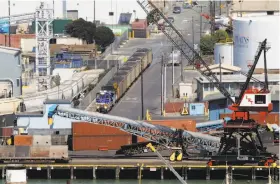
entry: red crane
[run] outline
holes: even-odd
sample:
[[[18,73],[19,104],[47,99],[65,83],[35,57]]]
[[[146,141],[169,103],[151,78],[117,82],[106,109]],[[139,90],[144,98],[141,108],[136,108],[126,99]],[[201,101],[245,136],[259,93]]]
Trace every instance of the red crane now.
[[[246,81],[241,90],[239,97],[235,101],[234,99],[207,64],[188,42],[186,41],[182,35],[158,8],[150,1],[144,0],[141,2],[137,0],[138,3],[147,14],[153,13],[152,20],[153,23],[158,25],[158,20],[163,18],[168,26],[162,31],[166,36],[188,61],[191,64],[195,66],[197,70],[225,96],[232,105],[228,107],[233,111],[231,120],[227,121],[224,127],[224,135],[221,140],[221,145],[218,153],[212,153],[212,159],[217,162],[226,161],[232,161],[232,163],[245,162],[259,162],[263,160],[268,160],[275,156],[272,154],[267,152],[265,147],[264,147],[258,130],[259,126],[258,122],[250,119],[249,113],[253,111],[259,113],[261,117],[261,121],[264,121],[266,115],[272,111],[271,95],[268,89],[268,84],[266,62],[267,40],[265,39],[260,45],[257,51],[253,65],[247,74],[241,73],[247,77]],[[265,77],[265,83],[263,83],[253,77],[254,70],[261,55],[262,51],[264,51]],[[264,87],[260,90],[256,89],[248,89],[250,79],[260,83]],[[246,157],[242,156],[246,155]]]

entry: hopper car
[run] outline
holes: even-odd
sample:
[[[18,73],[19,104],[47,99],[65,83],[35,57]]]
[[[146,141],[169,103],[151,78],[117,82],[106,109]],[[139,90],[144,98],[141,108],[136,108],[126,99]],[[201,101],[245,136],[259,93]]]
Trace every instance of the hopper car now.
[[[96,111],[102,113],[108,113],[113,107],[120,99],[138,78],[141,74],[143,72],[149,67],[152,62],[153,57],[151,49],[141,48],[143,49],[138,49],[116,73],[114,77],[110,80],[109,80],[107,84],[101,87],[101,92],[97,93],[96,100]]]

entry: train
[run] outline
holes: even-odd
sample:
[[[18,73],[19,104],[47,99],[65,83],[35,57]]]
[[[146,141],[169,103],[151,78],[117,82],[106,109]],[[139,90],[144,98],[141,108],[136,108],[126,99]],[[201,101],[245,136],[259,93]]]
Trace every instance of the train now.
[[[96,111],[102,113],[108,113],[113,107],[121,98],[132,85],[138,78],[141,74],[143,72],[149,67],[152,62],[153,58],[152,50],[147,48],[141,48],[136,50],[133,54],[127,61],[117,72],[114,77],[110,80],[108,82],[106,85],[102,86],[100,91],[96,96]]]

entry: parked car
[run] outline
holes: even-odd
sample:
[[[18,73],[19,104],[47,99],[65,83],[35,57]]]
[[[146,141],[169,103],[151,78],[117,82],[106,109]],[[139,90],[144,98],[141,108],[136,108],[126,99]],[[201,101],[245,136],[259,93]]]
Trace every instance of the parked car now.
[[[180,14],[181,12],[181,7],[177,6],[176,5],[173,9],[173,13],[176,14]]]
[[[172,23],[176,22],[175,21],[174,17],[168,17],[167,19]]]

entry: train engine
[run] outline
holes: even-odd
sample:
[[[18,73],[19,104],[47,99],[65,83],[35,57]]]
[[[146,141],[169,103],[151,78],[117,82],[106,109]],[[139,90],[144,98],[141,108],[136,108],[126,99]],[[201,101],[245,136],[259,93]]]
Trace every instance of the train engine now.
[[[115,103],[116,99],[116,95],[114,91],[109,91],[103,90],[98,93],[97,92],[96,99],[96,111],[101,113],[105,113],[105,114],[109,112],[111,110]]]

